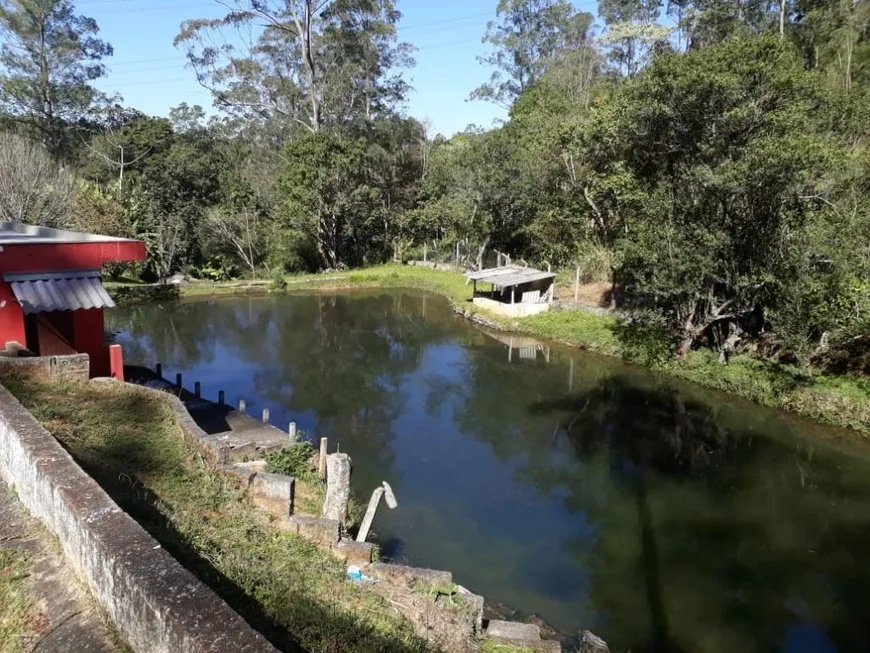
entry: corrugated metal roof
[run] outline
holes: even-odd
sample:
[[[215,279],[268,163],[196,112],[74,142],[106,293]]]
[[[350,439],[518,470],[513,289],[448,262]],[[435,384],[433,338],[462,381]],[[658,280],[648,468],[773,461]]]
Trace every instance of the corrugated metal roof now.
[[[98,273],[79,273],[57,273],[38,275],[5,275],[4,279],[9,282],[16,297],[21,304],[25,314],[55,311],[115,307],[114,303],[102,284]]]
[[[527,268],[516,266],[504,266],[502,267],[492,268],[466,274],[467,279],[486,282],[502,288],[528,283],[535,281],[556,277],[556,273],[546,272],[532,268]]]

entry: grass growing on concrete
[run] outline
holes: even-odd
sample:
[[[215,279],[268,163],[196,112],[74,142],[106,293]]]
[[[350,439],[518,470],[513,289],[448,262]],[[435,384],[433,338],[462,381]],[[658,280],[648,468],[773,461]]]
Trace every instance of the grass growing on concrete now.
[[[491,640],[486,640],[481,649],[481,653],[535,653],[532,649],[518,647],[497,643]]]
[[[379,597],[347,581],[342,564],[305,539],[272,528],[267,514],[254,509],[233,480],[215,473],[192,446],[185,441],[169,405],[150,392],[128,385],[109,383],[71,384],[38,384],[9,378],[2,380],[47,429],[57,437],[97,481],[172,554],[211,587],[280,649],[332,652],[357,651],[428,651],[427,645],[413,634],[412,626]]]
[[[0,651],[7,653],[16,653],[27,649],[27,644],[35,633],[34,628],[35,618],[33,602],[30,596],[30,585],[29,578],[31,563],[28,555],[24,552],[11,550],[0,550]]]

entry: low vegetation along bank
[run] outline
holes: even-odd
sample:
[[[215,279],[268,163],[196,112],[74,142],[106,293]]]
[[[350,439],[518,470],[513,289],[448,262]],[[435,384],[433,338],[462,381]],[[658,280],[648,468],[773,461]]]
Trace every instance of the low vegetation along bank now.
[[[139,521],[169,552],[209,586],[282,650],[386,652],[429,651],[431,647],[414,635],[412,626],[381,598],[347,581],[342,563],[309,541],[271,527],[269,515],[253,508],[234,480],[216,473],[184,438],[171,408],[160,396],[133,386],[110,383],[70,384],[43,384],[12,378],[1,380],[129,514]],[[5,598],[6,584],[0,565],[0,598]],[[16,574],[22,561],[11,561],[10,571]],[[7,627],[5,617],[0,632]]]
[[[597,353],[612,356],[744,398],[766,406],[788,410],[830,425],[852,429],[870,436],[870,383],[859,377],[825,375],[815,368],[784,364],[746,355],[733,355],[727,364],[720,363],[715,352],[702,349],[690,352],[682,358],[675,357],[670,343],[653,330],[629,326],[615,316],[581,309],[554,310],[526,318],[512,319],[494,315],[470,304],[471,290],[461,274],[413,266],[387,265],[331,275],[309,275],[290,277],[285,285],[272,283],[271,290],[339,289],[369,287],[422,289],[443,295],[468,316],[478,315],[495,327],[563,343]],[[264,291],[268,286],[210,285],[182,286],[182,297]]]

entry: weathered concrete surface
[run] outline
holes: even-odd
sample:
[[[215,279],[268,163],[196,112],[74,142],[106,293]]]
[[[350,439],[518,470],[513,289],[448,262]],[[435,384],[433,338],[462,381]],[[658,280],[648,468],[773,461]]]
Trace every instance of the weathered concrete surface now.
[[[411,582],[439,587],[449,587],[453,581],[452,573],[448,571],[436,570],[412,567],[401,565],[377,562],[370,565],[369,569],[376,574],[379,578],[391,580],[405,580]]]
[[[214,653],[229,651],[262,652],[276,650],[211,591],[173,558],[108,496],[75,462],[63,448],[20,404],[5,388],[0,388],[0,473],[15,489],[22,504],[56,536],[67,559],[87,583],[94,596],[135,651],[145,653],[191,652]]]
[[[289,519],[289,531],[328,547],[333,547],[339,542],[340,525],[338,521],[319,517],[293,515]]]
[[[372,560],[373,544],[365,542],[357,542],[353,540],[342,540],[335,546],[335,551],[347,564],[361,566],[369,564]]]
[[[486,637],[496,643],[545,653],[561,653],[562,648],[558,641],[546,640],[541,640],[539,627],[532,624],[494,620],[490,620],[486,627]]]
[[[249,487],[253,502],[278,517],[289,517],[293,512],[293,508],[295,481],[293,477],[284,475],[264,472],[256,472],[250,482]]]
[[[327,490],[322,512],[322,516],[328,519],[338,520],[342,527],[346,526],[349,498],[350,500],[350,482],[352,467],[350,456],[343,453],[336,453],[327,456]]]
[[[86,591],[64,559],[56,544],[38,521],[29,515],[4,482],[0,480],[0,549],[13,549],[27,552],[31,559],[32,569],[29,579],[31,586],[30,595],[38,611],[35,637],[21,643],[21,649],[46,653],[62,653],[77,652],[108,653],[115,650],[111,637],[94,601],[87,596]]]
[[[38,357],[34,356],[18,357],[12,357],[0,356],[0,370],[4,373],[13,373],[29,379],[41,381],[77,381],[86,382],[89,378],[90,363],[88,354],[74,354],[63,356],[48,356]]]

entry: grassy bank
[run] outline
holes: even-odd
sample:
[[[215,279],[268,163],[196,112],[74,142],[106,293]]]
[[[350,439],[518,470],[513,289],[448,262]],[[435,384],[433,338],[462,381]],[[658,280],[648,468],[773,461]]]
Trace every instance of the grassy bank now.
[[[31,563],[28,554],[21,551],[9,550],[0,550],[0,651],[7,653],[16,653],[27,649],[27,644],[35,633],[34,628],[37,616],[31,599],[29,578]]]
[[[346,581],[343,564],[307,540],[271,527],[268,514],[254,509],[234,481],[215,473],[184,439],[171,409],[160,396],[132,386],[117,384],[39,384],[6,377],[3,382],[70,451],[82,465],[128,513],[140,522],[164,547],[284,651],[429,651],[428,646],[414,635],[411,624],[397,614],[383,599]]]
[[[715,355],[708,351],[695,351],[681,361],[673,358],[666,343],[656,333],[626,326],[614,317],[580,310],[552,311],[523,319],[512,319],[494,315],[470,305],[471,289],[461,274],[437,271],[422,267],[388,265],[334,274],[302,275],[288,278],[287,291],[365,287],[422,289],[441,294],[467,314],[479,314],[496,327],[562,343],[636,363],[658,372],[674,376],[747,399],[766,406],[788,410],[830,425],[852,429],[870,436],[870,382],[852,377],[828,377],[815,370],[779,364],[746,356],[734,356],[727,365],[719,363]],[[232,285],[182,286],[182,297],[248,292],[252,287]],[[264,293],[268,288],[262,284],[257,289]]]

